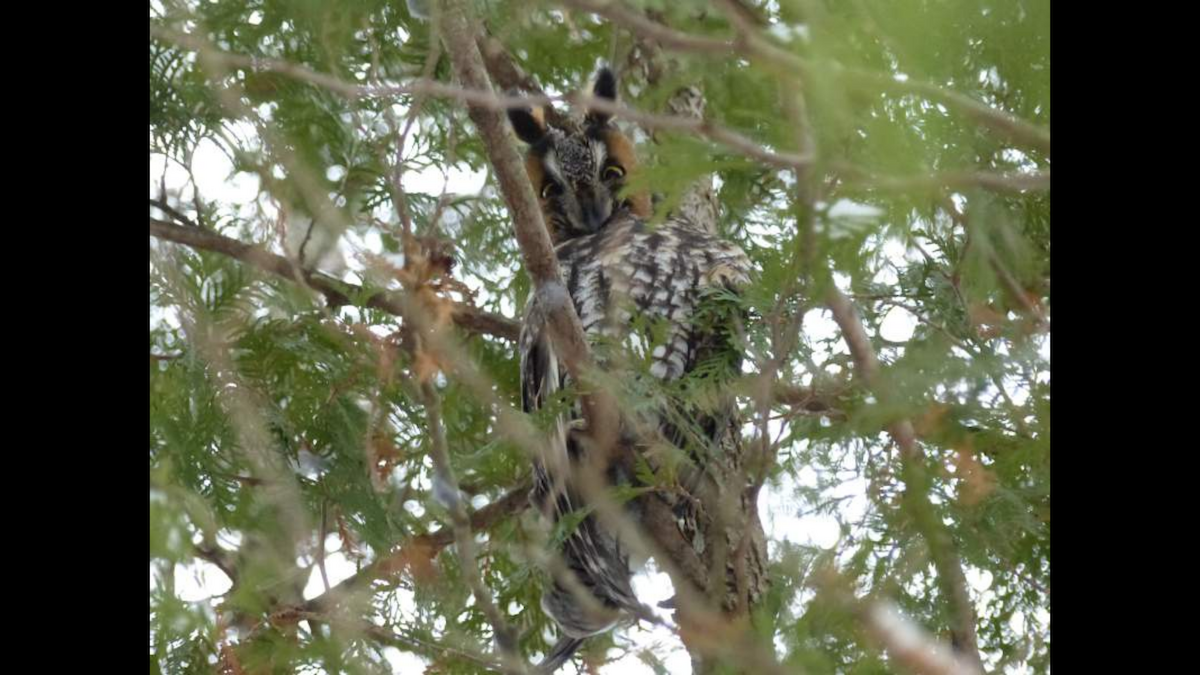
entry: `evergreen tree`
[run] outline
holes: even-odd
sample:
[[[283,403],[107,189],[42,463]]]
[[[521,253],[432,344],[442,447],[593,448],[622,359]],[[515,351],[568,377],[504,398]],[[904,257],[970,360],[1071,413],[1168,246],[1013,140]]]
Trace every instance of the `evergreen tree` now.
[[[522,415],[515,336],[533,285],[499,164],[480,122],[517,98],[552,104],[551,121],[583,111],[576,97],[603,63],[620,73],[621,101],[615,119],[637,140],[641,163],[630,188],[653,192],[656,214],[684,213],[744,248],[758,273],[741,303],[747,359],[733,387],[745,418],[744,443],[761,457],[758,508],[768,536],[769,590],[743,622],[698,636],[668,624],[630,626],[589,641],[572,667],[672,672],[689,667],[685,644],[715,672],[1010,672],[1049,672],[1050,400],[1049,2],[894,0],[697,0],[197,1],[151,3],[150,643],[151,673],[468,673],[522,669],[495,646],[497,631],[513,634],[521,662],[535,664],[557,637],[538,605],[554,537],[527,507],[533,438],[553,414]],[[612,382],[622,408],[635,410],[670,395],[703,405],[706,371],[678,388]],[[478,57],[496,93],[464,85],[461,68]],[[455,26],[469,31],[479,56],[448,34]]]

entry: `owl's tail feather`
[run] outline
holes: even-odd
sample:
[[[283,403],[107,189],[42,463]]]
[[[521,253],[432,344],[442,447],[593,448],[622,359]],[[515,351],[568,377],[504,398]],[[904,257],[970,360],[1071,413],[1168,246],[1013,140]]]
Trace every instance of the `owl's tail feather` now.
[[[570,659],[583,643],[583,639],[564,636],[554,646],[550,652],[536,668],[536,672],[540,675],[551,675]]]

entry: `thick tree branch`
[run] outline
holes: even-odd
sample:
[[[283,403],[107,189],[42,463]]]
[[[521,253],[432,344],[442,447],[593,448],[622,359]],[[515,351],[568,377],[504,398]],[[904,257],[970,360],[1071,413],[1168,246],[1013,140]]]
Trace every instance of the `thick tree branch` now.
[[[468,113],[479,133],[498,180],[501,192],[509,210],[525,267],[534,282],[536,300],[544,308],[547,325],[554,337],[555,351],[573,377],[580,382],[588,382],[587,372],[591,362],[590,349],[573,304],[562,280],[555,251],[521,158],[511,141],[507,120],[500,107],[483,105],[477,101],[468,101]],[[456,77],[463,89],[490,95],[492,87],[476,42],[477,33],[462,0],[448,0],[441,9],[441,33],[451,56]],[[596,438],[599,448],[613,448],[617,427],[617,407],[611,395],[601,390],[595,390],[582,396],[582,407],[590,429],[613,438]]]
[[[196,249],[220,253],[244,262],[264,271],[295,281],[295,268],[286,258],[268,252],[259,246],[249,244],[202,229],[185,227],[151,218],[150,223],[150,235],[162,240],[183,244]],[[471,333],[481,334],[516,342],[521,327],[517,321],[456,302],[453,317],[455,324]],[[778,404],[802,408],[811,412],[838,410],[838,392],[821,392],[809,388],[778,383],[774,390],[774,400]],[[361,297],[365,291],[359,286],[341,281],[317,272],[305,271],[305,281],[310,287],[322,293],[333,302],[347,302],[349,298]],[[396,292],[380,292],[370,297],[364,304],[399,317],[404,317],[404,306]],[[153,360],[177,359],[182,355],[152,355]],[[449,542],[450,533],[446,531],[443,545]]]
[[[186,227],[150,218],[150,235],[156,238],[186,245],[193,248],[221,253],[292,281],[298,281],[294,264],[285,257],[270,253],[259,246],[249,244],[202,229]],[[468,331],[516,341],[519,331],[519,322],[460,303],[454,303],[453,318],[456,325]],[[301,270],[303,283],[320,292],[333,304],[346,304],[353,298],[361,298],[366,292],[362,287],[344,282],[316,271]],[[406,316],[398,293],[379,292],[369,296],[362,304],[399,317]]]
[[[572,303],[560,278],[556,258],[521,160],[510,140],[506,119],[500,111],[483,105],[469,105],[468,111],[478,130],[501,185],[501,189],[510,209],[526,266],[533,278],[537,296],[535,301],[543,304],[552,330],[557,354],[569,370],[577,369],[583,372],[571,372],[577,379],[586,382],[586,367],[590,362],[590,351]],[[474,31],[462,0],[448,0],[442,7],[442,34],[453,60],[457,78],[464,89],[489,92],[491,88],[476,45]],[[614,438],[592,438],[601,451],[597,455],[604,456],[615,446],[615,431],[619,428],[616,402],[602,388],[584,396],[584,412],[593,433],[604,433]],[[746,644],[743,651],[755,657],[755,664],[763,672],[779,672],[771,654],[752,649]],[[582,481],[589,503],[595,505],[600,518],[613,516],[612,520],[623,521],[618,510],[610,514],[604,499],[592,499],[586,490],[587,481]],[[650,543],[644,541],[636,527],[617,527],[632,545],[648,551]],[[701,607],[694,595],[677,584],[676,589],[684,606]],[[662,560],[669,573],[676,571],[670,560]]]

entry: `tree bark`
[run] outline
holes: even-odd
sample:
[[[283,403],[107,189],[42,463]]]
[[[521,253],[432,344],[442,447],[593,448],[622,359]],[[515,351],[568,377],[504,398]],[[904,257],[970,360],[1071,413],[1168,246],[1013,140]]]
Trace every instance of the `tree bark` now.
[[[757,507],[755,490],[746,467],[753,445],[741,441],[741,423],[733,422],[718,456],[692,484],[687,497],[701,506],[693,523],[686,524],[681,537],[678,528],[656,527],[653,521],[646,523],[657,543],[672,554],[678,566],[689,573],[696,590],[710,598],[710,610],[717,610],[725,620],[723,627],[713,627],[706,617],[691,615],[681,605],[675,616],[683,629],[684,640],[696,674],[716,672],[719,660],[713,657],[725,650],[713,642],[730,640],[730,631],[741,634],[734,641],[752,638],[747,632],[752,610],[764,595],[768,587],[766,538]],[[696,180],[686,191],[671,215],[687,221],[703,232],[719,233],[720,205],[711,173]],[[624,77],[643,89],[656,86],[678,65],[654,41],[637,35],[626,60]],[[667,113],[702,120],[707,102],[701,88],[689,85],[674,92],[666,102]],[[664,507],[653,504],[646,513],[653,518],[666,518],[655,511]],[[754,669],[751,665],[724,663],[725,667]],[[655,139],[653,131],[644,130],[648,138]],[[705,578],[697,578],[701,569]]]

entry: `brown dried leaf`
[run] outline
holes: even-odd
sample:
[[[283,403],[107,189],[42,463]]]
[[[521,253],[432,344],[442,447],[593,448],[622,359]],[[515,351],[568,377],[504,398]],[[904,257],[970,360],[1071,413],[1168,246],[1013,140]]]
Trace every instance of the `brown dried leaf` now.
[[[454,303],[448,298],[438,295],[435,289],[430,286],[424,286],[416,291],[416,298],[427,312],[432,320],[434,328],[439,330],[450,326],[453,319]]]
[[[913,421],[914,431],[918,437],[925,438],[934,433],[941,430],[947,414],[950,410],[949,406],[943,403],[935,402],[919,417]]]
[[[218,671],[219,675],[245,675],[245,671],[241,665],[236,653],[231,645],[227,643],[222,643],[219,650]]]
[[[438,361],[428,350],[420,349],[415,353],[412,368],[414,374],[420,383],[424,384],[440,371],[440,367]]]
[[[419,539],[403,546],[400,550],[384,559],[380,565],[381,572],[388,576],[400,573],[407,573],[415,582],[425,584],[435,582],[439,575],[437,568],[434,562],[438,551],[426,541]]]
[[[962,481],[959,490],[959,501],[964,506],[970,507],[978,504],[994,491],[998,482],[995,474],[980,463],[973,448],[973,444],[968,437],[956,450],[955,461],[956,473]]]
[[[970,305],[968,312],[968,317],[971,323],[976,327],[989,326],[1000,326],[1006,324],[1006,319],[1005,315],[990,305],[986,305],[981,303],[974,303]]]
[[[364,557],[363,553],[357,549],[355,537],[348,527],[342,514],[339,509],[335,509],[335,519],[337,526],[338,534],[342,544],[342,553],[347,557],[353,559],[360,559]]]
[[[285,607],[270,614],[268,618],[270,624],[276,627],[290,627],[295,625],[306,618],[305,613],[295,607]]]
[[[377,434],[372,438],[370,459],[372,468],[375,473],[375,477],[379,483],[386,483],[387,478],[395,467],[403,460],[403,453],[400,448],[393,443],[390,437],[382,434]]]

